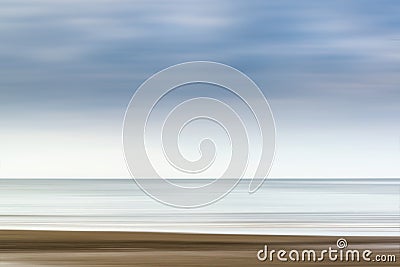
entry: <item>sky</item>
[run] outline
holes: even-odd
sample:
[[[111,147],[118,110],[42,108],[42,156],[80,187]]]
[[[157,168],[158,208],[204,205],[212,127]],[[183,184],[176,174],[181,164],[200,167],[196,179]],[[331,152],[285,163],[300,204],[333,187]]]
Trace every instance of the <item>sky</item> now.
[[[67,0],[54,1],[0,0],[0,178],[98,178],[129,177],[122,150],[122,127],[125,110],[136,89],[151,75],[171,65],[194,60],[210,60],[230,65],[247,74],[261,89],[269,101],[275,119],[277,136],[275,161],[269,176],[279,178],[341,178],[400,177],[400,15],[400,2],[396,0],[270,1],[118,1],[113,0],[87,1]]]

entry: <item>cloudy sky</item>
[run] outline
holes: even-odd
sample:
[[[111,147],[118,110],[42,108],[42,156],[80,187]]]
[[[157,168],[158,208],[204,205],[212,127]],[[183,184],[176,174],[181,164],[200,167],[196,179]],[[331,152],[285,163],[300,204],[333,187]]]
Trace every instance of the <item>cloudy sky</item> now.
[[[277,132],[277,147],[275,163],[270,173],[270,177],[400,177],[400,15],[400,2],[396,0],[288,1],[154,1],[101,1],[0,0],[0,177],[129,177],[123,157],[121,135],[124,112],[136,88],[151,75],[171,65],[191,60],[209,60],[228,64],[244,72],[256,82],[268,99],[275,117]]]

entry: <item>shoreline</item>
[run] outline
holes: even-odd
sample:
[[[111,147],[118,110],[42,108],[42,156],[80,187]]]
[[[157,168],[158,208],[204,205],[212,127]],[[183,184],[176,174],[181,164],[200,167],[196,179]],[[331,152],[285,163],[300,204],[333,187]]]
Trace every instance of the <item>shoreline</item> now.
[[[287,265],[296,266],[321,265],[323,262],[262,262],[257,259],[257,252],[267,244],[271,249],[313,249],[319,251],[330,246],[335,248],[337,239],[342,236],[247,235],[217,234],[200,234],[145,232],[110,232],[88,231],[55,231],[33,230],[0,230],[0,253],[3,266],[38,266],[42,265],[61,266],[259,266],[265,264],[272,266],[282,266]],[[370,249],[376,254],[395,255],[397,262],[376,263],[368,262],[336,262],[324,261],[322,265],[341,266],[397,266],[400,256],[400,237],[364,236],[344,236],[348,242],[349,248]]]

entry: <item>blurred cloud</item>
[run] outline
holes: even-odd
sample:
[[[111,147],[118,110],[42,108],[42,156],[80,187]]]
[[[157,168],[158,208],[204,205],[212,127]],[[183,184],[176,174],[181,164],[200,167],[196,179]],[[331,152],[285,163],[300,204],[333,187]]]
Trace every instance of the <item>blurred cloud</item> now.
[[[310,145],[313,153],[303,154],[288,147],[280,152],[279,164],[273,169],[273,176],[325,176],[323,164],[315,163],[315,159],[326,153],[334,153],[337,162],[343,150],[324,147],[326,140],[319,138],[309,140],[305,135],[328,135],[330,140],[338,140],[336,148],[349,148],[350,143],[340,141],[344,134],[337,135],[335,131],[325,132],[328,126],[357,133],[347,137],[351,142],[357,135],[370,136],[364,141],[380,144],[379,154],[382,161],[391,162],[396,155],[391,149],[398,146],[400,105],[400,41],[400,3],[394,0],[285,1],[167,1],[49,1],[4,0],[0,5],[0,138],[6,130],[17,129],[14,139],[6,137],[8,147],[20,147],[18,131],[32,132],[37,121],[44,136],[57,124],[66,132],[70,130],[81,137],[82,143],[95,132],[84,125],[98,124],[112,130],[106,135],[111,144],[119,143],[123,113],[135,89],[150,75],[170,65],[190,60],[211,60],[229,64],[245,72],[262,88],[269,99],[277,121],[279,141],[283,147],[299,139],[299,146]],[[77,145],[85,155],[85,163],[72,174],[99,175],[93,169],[96,163],[89,155],[96,154],[94,148]],[[378,174],[379,168],[369,173],[369,166],[350,165],[343,170],[333,170],[329,176],[366,176],[370,173]],[[319,164],[318,171],[289,171],[295,163],[304,166]],[[400,167],[390,163],[384,169],[385,176],[400,176]],[[30,173],[58,176],[54,171],[48,173],[45,165],[36,164],[38,170]],[[110,145],[109,159],[119,157],[116,146]],[[364,158],[364,149],[353,148],[354,157]],[[124,172],[120,164],[113,164],[116,177]],[[71,114],[78,114],[74,119],[79,125],[62,124],[71,118]],[[364,135],[378,126],[380,134]],[[0,171],[0,177],[13,176],[13,172]],[[21,138],[33,143],[37,140],[24,134]],[[62,153],[63,144],[60,140],[58,153]],[[47,146],[58,146],[56,140]],[[297,136],[296,131],[301,131],[304,135]]]

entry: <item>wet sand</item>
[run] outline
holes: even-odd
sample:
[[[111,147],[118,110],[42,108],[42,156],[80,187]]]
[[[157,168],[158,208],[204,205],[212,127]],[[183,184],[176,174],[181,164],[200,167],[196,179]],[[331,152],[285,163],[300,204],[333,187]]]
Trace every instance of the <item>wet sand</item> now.
[[[338,237],[304,236],[276,236],[242,235],[190,234],[160,233],[112,232],[48,231],[5,231],[0,231],[0,266],[105,266],[264,266],[322,266],[326,265],[335,266],[398,266],[400,259],[400,237],[345,237],[348,243],[347,249],[372,250],[374,254],[395,255],[397,262],[350,262],[330,261],[326,260],[321,262],[281,262],[277,260],[261,262],[257,258],[257,252],[267,244],[270,249],[300,250],[305,249],[313,249],[317,251],[330,247],[335,248]]]

